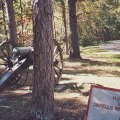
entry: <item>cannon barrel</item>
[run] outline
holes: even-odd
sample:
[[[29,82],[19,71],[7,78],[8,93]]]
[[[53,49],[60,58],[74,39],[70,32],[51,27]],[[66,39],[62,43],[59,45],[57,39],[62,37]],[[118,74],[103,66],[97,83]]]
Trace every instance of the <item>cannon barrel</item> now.
[[[8,71],[6,71],[2,77],[1,79],[0,77],[0,92],[2,92],[2,90],[8,86],[10,86],[10,82],[11,83],[13,79],[12,77],[16,75],[14,74],[20,73],[18,72],[24,69],[27,69],[29,66],[33,64],[33,53],[32,55],[33,51],[33,48],[31,47],[15,47],[12,52],[12,60],[11,58],[12,65]]]
[[[34,51],[33,47],[20,47],[11,41],[5,41],[0,44],[0,62],[1,66],[0,77],[0,92],[2,92],[2,90],[11,84],[18,84],[20,83],[20,76],[22,75],[21,71],[25,70],[27,71],[29,70],[29,66],[33,65],[33,61],[34,55],[33,56]],[[59,44],[56,40],[53,40],[54,44],[53,48],[54,48],[53,52],[54,56],[54,65],[55,80],[55,84],[57,84],[61,78],[62,73],[63,69],[63,61],[62,50]],[[25,81],[27,80],[28,72],[25,72],[26,76],[24,78],[25,78],[23,81],[23,77],[21,80],[22,81],[21,85],[24,85]]]
[[[33,52],[33,47],[15,47],[13,50],[13,55],[14,57],[19,56],[25,55],[31,52]]]

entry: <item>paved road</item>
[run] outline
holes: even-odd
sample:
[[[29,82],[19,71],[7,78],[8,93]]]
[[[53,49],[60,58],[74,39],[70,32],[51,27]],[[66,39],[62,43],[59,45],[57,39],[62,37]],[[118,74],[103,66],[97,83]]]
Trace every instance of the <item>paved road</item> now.
[[[113,40],[115,41],[110,41],[106,43],[101,45],[100,47],[108,50],[114,52],[120,52],[120,40]]]

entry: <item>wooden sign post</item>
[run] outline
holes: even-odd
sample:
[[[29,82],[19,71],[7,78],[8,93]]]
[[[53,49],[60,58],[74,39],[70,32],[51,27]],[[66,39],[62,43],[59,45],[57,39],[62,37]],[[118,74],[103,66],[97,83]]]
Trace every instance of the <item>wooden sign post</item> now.
[[[116,89],[103,87],[99,86],[91,86],[91,90],[88,102],[88,106],[86,114],[84,118],[84,120],[120,120],[120,89]]]

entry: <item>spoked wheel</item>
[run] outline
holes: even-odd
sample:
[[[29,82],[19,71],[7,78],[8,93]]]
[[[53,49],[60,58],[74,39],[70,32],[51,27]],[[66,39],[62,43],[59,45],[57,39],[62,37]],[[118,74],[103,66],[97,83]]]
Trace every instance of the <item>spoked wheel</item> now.
[[[0,75],[1,79],[7,72],[12,71],[12,68],[15,66],[13,65],[20,64],[18,63],[22,61],[19,61],[17,59],[17,57],[14,58],[13,55],[13,49],[18,46],[14,43],[10,41],[5,41],[1,43],[0,46]],[[28,69],[30,68],[26,67],[23,68],[23,70],[21,66],[18,70],[14,71],[14,72],[11,76],[8,84],[18,86],[16,87],[24,85],[27,79],[28,75]]]
[[[3,73],[12,67],[13,67],[13,63],[12,58],[13,54],[12,56],[12,52],[13,48],[17,45],[14,44],[10,41],[5,41],[1,43],[0,46],[0,74]]]
[[[58,84],[61,78],[63,71],[63,59],[62,50],[59,44],[56,40],[52,41],[54,42],[54,52],[53,50],[54,58],[54,64],[55,78],[55,82],[54,80],[55,84]]]

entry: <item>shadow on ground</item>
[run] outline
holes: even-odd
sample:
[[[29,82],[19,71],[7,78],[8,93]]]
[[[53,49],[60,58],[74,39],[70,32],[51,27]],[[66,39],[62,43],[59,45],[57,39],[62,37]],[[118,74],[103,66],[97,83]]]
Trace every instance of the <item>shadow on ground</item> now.
[[[74,62],[76,61],[69,61],[69,64],[73,64],[71,63],[75,64],[75,63],[78,65],[66,66],[65,64],[63,74],[68,74],[72,75],[81,74],[87,74],[100,75],[104,76],[105,75],[110,75],[108,76],[112,75],[116,76],[120,76],[120,71],[114,70],[113,69],[109,70],[108,70],[109,68],[108,69],[104,69],[105,67],[109,67],[112,66],[110,67],[114,66],[113,67],[117,66],[116,67],[120,66],[120,63],[110,63],[99,61],[92,60],[88,59],[83,59],[79,61]],[[62,78],[62,80],[64,79],[66,78]],[[70,79],[71,78],[67,79],[70,80]]]
[[[31,90],[29,91],[28,87],[32,84],[31,80],[31,76],[27,82],[26,86],[22,87],[18,89],[11,89],[3,91],[0,95],[0,119],[3,120],[32,120],[31,112],[32,110],[32,101],[31,103],[32,95]],[[80,99],[80,97],[72,98],[62,98],[61,99],[55,98],[55,120],[83,120],[84,115],[86,108],[86,103],[85,105],[84,100]],[[111,64],[106,62],[94,61],[87,59],[82,59],[82,60],[78,62],[82,64],[75,67],[74,66],[70,67],[65,66],[64,72],[62,73],[66,74],[75,75],[75,74],[88,73],[96,74],[102,72],[101,69],[97,69],[99,68],[92,70],[87,68],[88,65],[90,67],[95,65],[102,66],[106,66],[113,65],[120,66],[120,62],[119,64],[117,63]],[[70,83],[71,78],[63,77],[62,80],[66,80],[70,82],[68,83],[65,83],[55,86],[55,92],[59,94],[61,93],[65,93],[66,97],[68,93],[78,93],[83,97],[88,97],[89,93],[89,91],[83,92],[84,86],[87,83],[81,83],[83,84],[79,85],[75,82],[71,82]],[[113,74],[120,74],[120,72],[116,71],[118,72]],[[104,70],[103,70],[103,72],[108,72]],[[70,63],[73,63],[71,60]],[[109,71],[108,71],[109,73],[111,72]],[[77,62],[79,61],[75,61]]]
[[[55,120],[83,120],[86,106],[84,105],[83,101],[77,100],[73,98],[74,99],[67,99],[55,100]]]
[[[21,94],[16,93],[16,91],[5,91],[1,94],[0,99],[0,119],[3,120],[33,120],[32,117],[31,111],[32,111],[31,93]],[[86,107],[86,106],[83,101],[79,100],[81,99],[76,99],[72,98],[74,99],[55,99],[55,119],[53,120],[81,120],[83,119]]]

